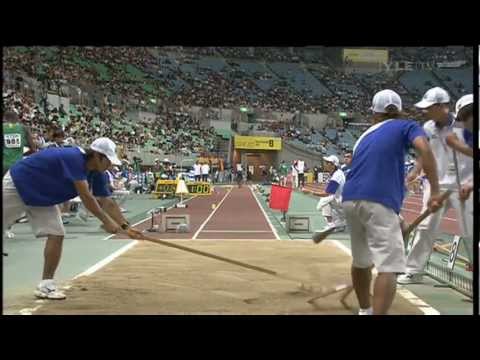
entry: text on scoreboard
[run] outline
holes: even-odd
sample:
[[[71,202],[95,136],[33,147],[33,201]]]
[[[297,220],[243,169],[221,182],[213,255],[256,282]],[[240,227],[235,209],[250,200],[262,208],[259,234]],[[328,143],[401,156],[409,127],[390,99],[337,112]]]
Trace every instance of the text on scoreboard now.
[[[234,141],[235,149],[247,149],[270,150],[281,150],[282,146],[281,138],[277,137],[267,137],[245,136],[235,136]]]
[[[178,180],[158,180],[156,184],[155,191],[154,193],[157,195],[164,195],[162,194],[171,195],[175,195],[176,191]],[[186,184],[189,194],[196,195],[211,195],[211,184],[207,182],[186,182]]]

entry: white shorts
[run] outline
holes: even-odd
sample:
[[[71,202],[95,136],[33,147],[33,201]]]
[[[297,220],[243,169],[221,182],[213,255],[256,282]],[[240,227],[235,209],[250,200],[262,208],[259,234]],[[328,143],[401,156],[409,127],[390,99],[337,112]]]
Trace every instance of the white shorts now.
[[[6,229],[14,224],[17,219],[21,217],[24,212],[26,214],[33,232],[36,237],[45,237],[49,235],[64,236],[65,234],[65,230],[62,221],[60,209],[57,205],[46,207],[38,207],[26,206],[17,191],[8,171],[3,178],[3,228]]]
[[[406,270],[406,261],[403,236],[402,235],[399,216],[391,209],[377,203],[366,201],[348,201],[343,203],[343,207],[347,223],[350,229],[351,237],[351,245],[353,261],[353,266],[357,268],[370,268],[373,264],[379,273],[404,273]]]

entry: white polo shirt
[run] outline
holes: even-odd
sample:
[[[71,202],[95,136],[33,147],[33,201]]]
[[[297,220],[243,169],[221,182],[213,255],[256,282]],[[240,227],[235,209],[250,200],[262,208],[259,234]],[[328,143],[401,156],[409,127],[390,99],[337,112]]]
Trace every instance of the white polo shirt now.
[[[429,143],[437,163],[437,171],[440,187],[444,189],[452,189],[456,187],[454,162],[452,149],[447,145],[446,140],[447,135],[453,131],[452,129],[454,124],[453,118],[451,116],[449,125],[447,125],[440,129],[436,126],[434,120],[429,120],[424,124],[423,128],[428,138]]]
[[[194,175],[196,176],[201,175],[201,165],[199,164],[195,164],[193,165]]]
[[[298,176],[298,172],[296,167],[293,165],[291,167],[292,176]]]
[[[208,164],[203,164],[201,167],[201,171],[202,175],[208,175],[209,173],[210,168]]]
[[[467,156],[457,151],[456,153],[459,170],[460,183],[464,183],[473,178],[473,158]],[[463,128],[456,127],[452,129],[456,135],[462,142],[467,143],[464,137],[464,133]],[[456,185],[456,178],[455,174],[450,175],[455,183]]]
[[[304,161],[299,160],[297,163],[297,169],[299,174],[303,174],[304,172],[305,165]]]
[[[338,186],[336,190],[334,195],[336,200],[339,202],[343,201],[342,200],[342,194],[346,179],[344,173],[341,169],[337,169],[331,176],[327,185],[326,190],[328,190],[331,182],[334,182],[338,184]]]

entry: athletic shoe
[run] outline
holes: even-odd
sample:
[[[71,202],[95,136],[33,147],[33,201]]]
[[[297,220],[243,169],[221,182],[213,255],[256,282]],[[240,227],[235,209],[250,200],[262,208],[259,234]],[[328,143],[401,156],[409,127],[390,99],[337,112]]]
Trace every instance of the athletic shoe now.
[[[121,212],[121,213],[125,213],[129,210],[122,208],[120,208]]]
[[[28,222],[28,218],[26,217],[24,217],[20,219],[16,222],[19,223],[26,223]]]
[[[46,280],[42,280],[37,287],[37,288],[34,293],[36,297],[41,299],[62,300],[66,298],[66,297],[64,293],[58,290],[55,284],[53,279],[50,279]]]
[[[323,240],[330,234],[334,232],[336,228],[334,227],[328,227],[328,226],[318,232],[315,232],[312,238],[313,242],[317,244]]]
[[[88,213],[86,213],[80,212],[78,215],[80,219],[84,222],[87,222],[88,221],[88,217],[89,217]]]
[[[358,315],[373,315],[373,310],[371,307],[367,309],[360,309],[358,313]]]
[[[63,225],[66,225],[70,223],[69,221],[63,218],[62,217],[62,221]]]
[[[423,274],[410,274],[409,273],[402,275],[398,276],[397,281],[397,283],[402,285],[415,284],[419,284],[423,283]]]
[[[7,238],[11,239],[15,237],[15,234],[11,231],[7,231],[9,230],[5,231],[5,234]]]
[[[346,226],[338,226],[340,227],[336,227],[334,231],[334,233],[345,232],[346,230]]]

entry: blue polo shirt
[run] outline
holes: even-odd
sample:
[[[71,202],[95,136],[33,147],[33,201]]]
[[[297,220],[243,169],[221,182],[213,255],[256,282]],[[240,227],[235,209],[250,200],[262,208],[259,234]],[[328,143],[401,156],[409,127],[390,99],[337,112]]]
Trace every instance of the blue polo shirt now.
[[[92,171],[88,173],[87,178],[91,192],[96,197],[110,197],[112,194],[109,184],[109,178],[107,172]]]
[[[396,119],[383,125],[363,138],[356,148],[352,160],[342,195],[343,201],[365,200],[381,204],[388,208],[393,209],[396,213],[400,213],[405,193],[404,185],[405,171],[404,164],[408,149],[416,137],[426,137],[424,130],[413,120]]]
[[[71,148],[49,148],[33,154],[19,161],[10,168],[10,174],[18,192],[24,203],[28,206],[51,206],[63,203],[78,196],[78,194],[74,185],[74,181],[87,180],[86,157],[84,151],[76,146]]]

